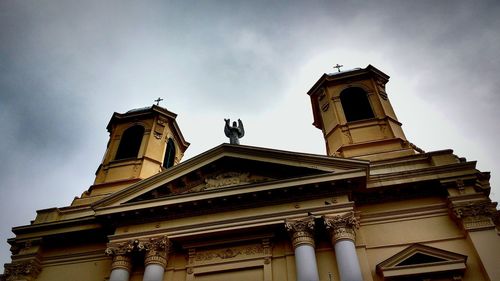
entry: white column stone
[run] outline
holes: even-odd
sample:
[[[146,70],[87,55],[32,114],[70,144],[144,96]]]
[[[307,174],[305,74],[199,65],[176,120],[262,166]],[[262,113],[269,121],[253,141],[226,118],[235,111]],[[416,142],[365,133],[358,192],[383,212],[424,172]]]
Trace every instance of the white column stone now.
[[[146,266],[143,278],[143,281],[162,281],[163,279],[165,270],[163,266],[158,264],[150,264]]]
[[[356,251],[354,242],[346,239],[337,241],[334,246],[335,250],[338,267],[341,281],[363,281],[362,276]]]
[[[356,219],[353,212],[342,215],[328,216],[323,216],[325,225],[331,236],[331,241],[334,246],[337,264],[340,276],[340,281],[363,281],[361,270],[358,259],[354,242],[355,240],[355,229],[359,227],[359,223]]]
[[[110,276],[109,281],[128,281],[129,279],[129,271],[125,269],[121,268],[116,268],[111,271],[111,275]]]
[[[294,220],[285,220],[285,227],[291,235],[292,243],[295,253],[295,258],[297,281],[319,281],[315,252],[314,233],[314,217],[311,216],[304,219]]]

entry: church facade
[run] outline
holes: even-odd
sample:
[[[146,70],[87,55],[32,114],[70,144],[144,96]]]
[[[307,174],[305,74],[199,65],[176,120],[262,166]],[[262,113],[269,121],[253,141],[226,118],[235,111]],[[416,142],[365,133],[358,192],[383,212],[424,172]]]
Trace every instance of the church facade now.
[[[476,164],[453,154],[452,150],[425,152],[407,140],[384,88],[390,77],[371,65],[365,68],[323,75],[308,92],[312,107],[314,125],[323,132],[327,154],[319,155],[234,144],[222,144],[181,163],[182,156],[189,145],[176,122],[177,115],[157,105],[114,114],[107,127],[110,137],[104,157],[97,170],[94,184],[67,207],[37,210],[37,216],[30,224],[13,228],[15,237],[10,239],[12,258],[0,280],[13,281],[93,280],[130,281],[213,281],[217,280],[314,281],[450,280],[491,281],[500,280],[500,217],[495,203],[490,200],[489,173],[476,170]]]

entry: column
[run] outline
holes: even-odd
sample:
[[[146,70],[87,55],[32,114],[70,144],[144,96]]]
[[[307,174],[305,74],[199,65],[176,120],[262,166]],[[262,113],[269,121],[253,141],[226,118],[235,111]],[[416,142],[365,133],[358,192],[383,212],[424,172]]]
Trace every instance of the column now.
[[[137,241],[128,241],[117,243],[109,243],[105,253],[113,258],[111,268],[111,272],[110,276],[109,281],[128,281],[130,273],[132,266],[130,254],[134,250]]]
[[[336,259],[341,281],[363,281],[354,241],[355,241],[355,229],[359,228],[359,224],[355,217],[353,211],[343,215],[323,216],[325,225],[331,236],[331,240],[335,250]]]
[[[162,281],[164,276],[165,269],[167,264],[167,256],[170,246],[170,242],[166,236],[155,238],[151,238],[143,244],[146,251],[145,258],[145,270],[143,278],[143,281]]]
[[[295,260],[297,277],[297,281],[319,281],[319,276],[317,266],[315,253],[314,230],[314,216],[310,216],[306,218],[295,220],[286,220],[285,223],[286,230],[290,233],[295,254]]]

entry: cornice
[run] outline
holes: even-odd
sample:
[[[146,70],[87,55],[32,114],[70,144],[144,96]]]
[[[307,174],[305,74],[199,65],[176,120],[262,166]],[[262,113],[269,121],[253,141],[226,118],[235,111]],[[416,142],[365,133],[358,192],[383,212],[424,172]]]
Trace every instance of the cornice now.
[[[63,220],[52,222],[35,224],[23,226],[15,227],[11,230],[17,235],[16,239],[25,239],[33,237],[39,237],[69,232],[102,228],[101,224],[97,223],[94,216],[89,216],[87,217],[72,219]]]
[[[368,225],[384,223],[398,221],[406,221],[409,219],[413,219],[430,217],[437,216],[448,216],[448,208],[447,203],[443,203],[433,204],[425,206],[409,208],[405,208],[386,211],[372,212],[360,212],[360,226]]]
[[[354,78],[362,79],[371,74],[382,79],[386,84],[390,77],[378,69],[371,65],[369,65],[365,68],[364,68],[336,73],[333,75],[327,74],[323,74],[311,88],[307,93],[309,96],[313,96],[316,92],[318,88],[326,82],[331,82],[339,80],[344,80]]]
[[[476,162],[467,162],[465,163],[459,163],[440,166],[435,166],[412,170],[380,174],[374,175],[370,175],[368,180],[367,187],[368,189],[377,187],[423,181],[434,180],[439,180],[456,177],[470,175],[474,175],[478,172],[475,168]]]
[[[93,262],[97,260],[108,260],[109,258],[104,253],[104,249],[98,249],[100,250],[95,250],[87,252],[81,253],[76,253],[66,254],[54,256],[45,256],[42,260],[42,266],[48,266],[79,263],[89,261]]]
[[[446,155],[451,155],[453,154],[453,150],[449,149],[443,149],[445,150],[430,151],[428,152],[411,155],[388,159],[378,160],[372,161],[370,165],[371,167],[375,167],[395,164],[398,163],[404,163],[409,160],[418,159],[425,159],[429,160],[433,157],[431,156]]]

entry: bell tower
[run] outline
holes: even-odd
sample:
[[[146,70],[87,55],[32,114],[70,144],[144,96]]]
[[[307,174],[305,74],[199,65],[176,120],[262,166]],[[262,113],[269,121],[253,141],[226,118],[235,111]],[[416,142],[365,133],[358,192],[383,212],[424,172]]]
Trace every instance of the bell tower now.
[[[402,124],[398,121],[384,88],[390,77],[370,64],[365,69],[358,68],[341,72],[323,75],[307,93],[310,97],[313,111],[314,121],[313,125],[322,130],[325,140],[327,154],[331,156],[376,160],[393,158],[417,153],[412,144],[408,142],[402,129]]]
[[[109,194],[120,190],[136,182],[154,175],[179,163],[189,144],[184,138],[175,120],[177,115],[158,105],[131,110],[125,113],[114,113],[107,126],[110,137],[102,162],[97,169],[94,184],[81,197],[74,200],[72,205],[78,205],[91,203]]]

